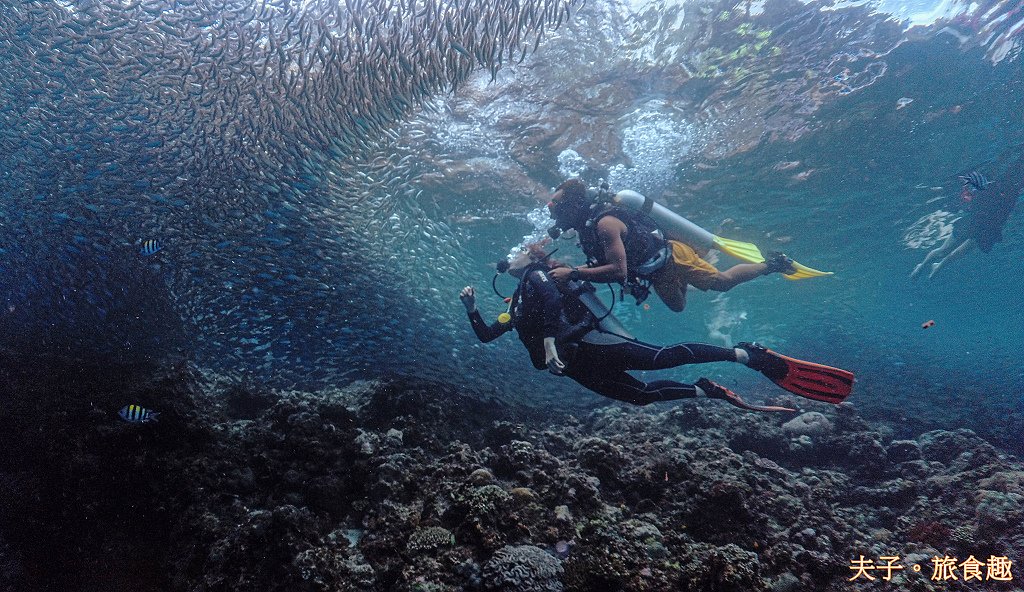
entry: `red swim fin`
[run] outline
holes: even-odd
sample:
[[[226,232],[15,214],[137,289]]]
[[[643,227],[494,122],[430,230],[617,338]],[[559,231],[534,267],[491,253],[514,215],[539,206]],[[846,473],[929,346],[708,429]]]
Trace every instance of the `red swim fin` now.
[[[837,368],[796,359],[775,352],[755,343],[744,342],[736,345],[748,352],[750,359],[748,366],[759,371],[782,388],[792,393],[814,400],[835,404],[842,403],[851,393],[854,381],[853,373]]]
[[[764,406],[754,405],[746,402],[738,395],[732,391],[706,378],[701,378],[695,385],[705,392],[708,398],[724,400],[733,405],[739,408],[752,411],[771,412],[795,412],[795,409],[778,406]]]
[[[851,393],[854,380],[854,376],[851,372],[837,368],[791,358],[768,350],[772,354],[776,355],[788,364],[788,371],[782,378],[772,379],[776,384],[790,392],[811,399],[834,404],[842,403]]]

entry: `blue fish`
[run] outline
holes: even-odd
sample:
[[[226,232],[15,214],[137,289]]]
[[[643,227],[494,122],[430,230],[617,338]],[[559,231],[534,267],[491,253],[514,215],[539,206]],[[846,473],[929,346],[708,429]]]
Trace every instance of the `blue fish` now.
[[[161,250],[162,246],[158,240],[152,239],[148,239],[143,242],[142,247],[140,251],[143,256],[150,256]]]
[[[139,423],[156,422],[159,413],[134,404],[130,404],[123,407],[119,412],[119,416],[124,420],[131,423]]]
[[[973,171],[967,175],[961,175],[957,177],[963,182],[965,187],[970,186],[979,191],[985,189],[988,185],[993,184],[984,175],[976,171]]]

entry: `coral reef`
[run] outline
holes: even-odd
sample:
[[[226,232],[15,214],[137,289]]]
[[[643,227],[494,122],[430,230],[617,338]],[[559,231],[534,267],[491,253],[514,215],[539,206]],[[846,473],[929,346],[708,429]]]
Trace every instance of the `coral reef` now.
[[[819,412],[808,412],[802,414],[783,424],[782,429],[788,434],[815,436],[825,436],[832,432],[833,426],[823,414]]]
[[[538,547],[529,545],[507,546],[497,551],[483,567],[482,577],[485,589],[501,592],[562,592],[563,586],[560,579],[563,569],[559,560]]]
[[[7,448],[25,451],[0,460],[0,588],[204,591],[406,591],[413,592],[649,590],[776,592],[803,590],[859,590],[882,583],[850,582],[852,560],[896,555],[922,566],[921,574],[905,569],[884,584],[914,590],[1014,590],[1013,582],[932,582],[928,574],[932,557],[1006,556],[1017,562],[1024,543],[1024,464],[966,430],[929,432],[900,440],[860,419],[850,404],[791,417],[741,413],[705,402],[639,409],[614,404],[577,418],[487,402],[443,384],[400,378],[352,384],[332,391],[272,393],[180,369],[160,377],[109,375],[88,385],[90,397],[53,401],[66,385],[26,380],[9,385],[8,404],[0,413],[0,437]],[[116,418],[116,409],[130,400],[164,413],[158,424],[131,425]],[[41,417],[62,425],[60,432],[10,429]],[[53,556],[67,557],[60,570],[49,569]]]

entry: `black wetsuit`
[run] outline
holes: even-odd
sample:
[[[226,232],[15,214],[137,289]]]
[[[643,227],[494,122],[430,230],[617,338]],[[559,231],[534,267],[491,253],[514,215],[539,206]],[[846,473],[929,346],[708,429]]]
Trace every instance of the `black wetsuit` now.
[[[587,388],[605,396],[638,405],[695,397],[695,385],[666,380],[658,380],[645,383],[628,374],[627,370],[660,370],[687,364],[727,361],[735,361],[734,349],[698,343],[660,347],[601,330],[595,317],[577,297],[560,291],[546,275],[544,266],[537,264],[528,268],[513,297],[510,322],[487,325],[477,310],[469,315],[474,332],[481,341],[488,342],[514,328],[529,352],[535,369],[546,369],[543,339],[554,336],[560,359],[566,364],[565,374]]]
[[[996,242],[1002,241],[1002,230],[1015,207],[1019,197],[1024,190],[1024,157],[1011,164],[1007,172],[985,189],[977,192],[967,208],[969,218],[967,228],[968,236],[974,240],[981,251],[988,254]]]

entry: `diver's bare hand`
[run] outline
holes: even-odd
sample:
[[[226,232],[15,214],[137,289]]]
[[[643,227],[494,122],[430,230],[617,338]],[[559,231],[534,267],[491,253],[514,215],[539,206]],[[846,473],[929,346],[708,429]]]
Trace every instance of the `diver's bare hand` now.
[[[569,275],[573,270],[569,267],[558,267],[547,271],[547,276],[560,285],[566,284],[569,280]]]
[[[470,286],[466,286],[460,293],[460,298],[465,307],[466,307],[467,313],[471,313],[476,310],[475,297],[475,292],[474,288]]]
[[[562,375],[565,369],[565,365],[560,359],[555,345],[555,341],[553,337],[545,337],[543,343],[545,354],[545,362],[549,371],[553,374],[558,375]]]

